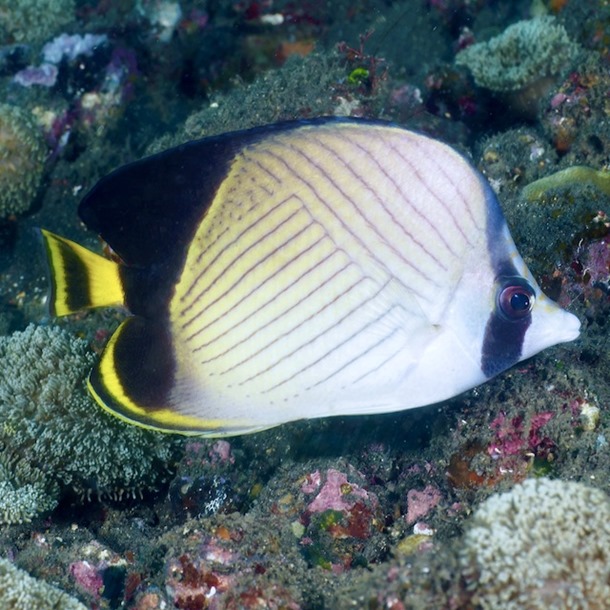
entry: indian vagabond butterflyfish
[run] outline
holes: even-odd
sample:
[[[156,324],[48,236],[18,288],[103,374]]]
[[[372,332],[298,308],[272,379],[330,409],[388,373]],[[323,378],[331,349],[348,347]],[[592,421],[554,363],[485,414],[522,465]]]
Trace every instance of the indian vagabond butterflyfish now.
[[[123,306],[130,313],[111,337],[88,380],[89,390],[101,406],[129,423],[164,431],[211,436],[241,435],[303,418],[390,412],[441,402],[468,390],[549,346],[577,338],[580,322],[545,296],[516,249],[495,194],[480,173],[449,145],[393,124],[355,119],[319,119],[278,124],[193,141],[119,168],[98,182],[83,198],[78,211],[86,226],[101,236],[121,260],[110,260],[45,230],[41,231],[51,271],[50,310],[58,317],[92,307]]]

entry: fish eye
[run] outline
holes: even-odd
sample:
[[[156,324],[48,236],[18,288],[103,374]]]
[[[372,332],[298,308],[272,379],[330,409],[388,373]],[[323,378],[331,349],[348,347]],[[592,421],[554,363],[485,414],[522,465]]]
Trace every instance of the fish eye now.
[[[535,301],[535,294],[532,288],[525,281],[518,281],[509,283],[504,285],[499,292],[498,301],[499,308],[502,314],[509,320],[519,320],[529,316]]]

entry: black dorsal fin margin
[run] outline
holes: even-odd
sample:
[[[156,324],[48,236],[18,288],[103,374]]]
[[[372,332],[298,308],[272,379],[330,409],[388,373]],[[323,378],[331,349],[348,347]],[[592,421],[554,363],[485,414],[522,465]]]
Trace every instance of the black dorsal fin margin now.
[[[243,148],[278,132],[327,123],[356,122],[387,124],[381,121],[327,117],[321,117],[316,119],[286,122],[194,140],[121,167],[100,180],[85,196],[79,205],[79,215],[89,229],[97,232],[128,265],[145,267],[182,257],[206,211],[227,174],[233,159]]]

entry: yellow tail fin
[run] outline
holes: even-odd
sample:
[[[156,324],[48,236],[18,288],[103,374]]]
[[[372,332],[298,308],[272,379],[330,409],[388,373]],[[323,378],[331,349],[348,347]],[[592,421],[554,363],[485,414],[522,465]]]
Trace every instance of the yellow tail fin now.
[[[124,306],[125,296],[118,264],[90,251],[76,243],[40,228],[50,270],[51,288],[49,299],[50,313],[55,316],[63,316],[89,308],[116,306]]]

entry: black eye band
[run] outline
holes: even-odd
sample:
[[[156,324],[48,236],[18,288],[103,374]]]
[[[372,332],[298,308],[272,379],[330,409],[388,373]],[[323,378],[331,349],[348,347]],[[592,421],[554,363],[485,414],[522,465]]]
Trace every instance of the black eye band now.
[[[481,369],[487,377],[491,377],[515,364],[521,357],[524,338],[528,328],[532,322],[531,313],[535,300],[535,291],[524,278],[517,276],[501,276],[496,294],[496,306],[494,312],[490,315],[485,330],[481,358]]]

